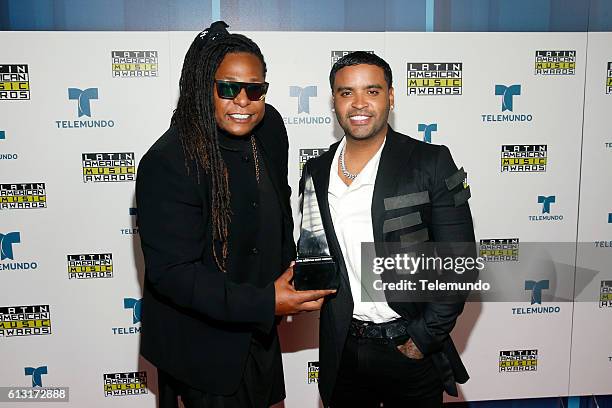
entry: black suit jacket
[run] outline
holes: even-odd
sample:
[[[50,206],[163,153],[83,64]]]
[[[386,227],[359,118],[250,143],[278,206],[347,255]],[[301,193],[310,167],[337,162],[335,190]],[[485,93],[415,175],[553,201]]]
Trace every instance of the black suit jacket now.
[[[373,234],[375,242],[400,242],[400,235],[441,242],[474,242],[473,224],[467,199],[469,192],[461,182],[448,188],[446,180],[451,176],[460,174],[447,147],[425,143],[396,132],[389,126],[376,178],[371,209]],[[346,268],[338,241],[333,226],[328,201],[329,176],[333,158],[339,143],[335,143],[325,154],[307,161],[306,169],[312,176],[331,253],[339,263],[340,275],[340,286],[335,296],[326,298],[320,314],[320,375],[319,388],[325,406],[329,403],[334,387],[341,357],[353,311],[353,302]],[[456,382],[463,383],[469,378],[449,335],[463,309],[463,302],[447,303],[399,303],[388,303],[392,309],[409,322],[409,334],[421,352],[431,357],[449,394],[457,395]],[[422,223],[403,230],[383,233],[383,221],[419,211]]]
[[[204,170],[191,163],[186,167],[185,154],[176,129],[172,127],[149,149],[140,162],[137,174],[136,193],[139,216],[138,222],[145,263],[145,280],[142,305],[141,354],[159,368],[192,387],[209,393],[225,395],[233,393],[239,386],[252,335],[255,329],[268,334],[275,329],[275,297],[273,281],[263,288],[243,282],[250,271],[219,271],[213,257],[212,244],[210,181]],[[288,139],[281,115],[271,106],[267,104],[264,118],[254,131],[272,183],[279,198],[283,216],[282,264],[286,266],[295,258],[295,250],[287,171]],[[255,236],[230,237],[232,248],[251,248],[256,246]],[[275,277],[284,271],[278,270]],[[262,259],[263,268],[267,261]]]

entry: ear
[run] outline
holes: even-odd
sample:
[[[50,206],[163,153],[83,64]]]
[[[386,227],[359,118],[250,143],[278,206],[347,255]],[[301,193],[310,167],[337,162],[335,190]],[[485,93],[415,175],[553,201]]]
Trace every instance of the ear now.
[[[392,87],[390,88],[389,89],[389,106],[394,106],[394,88]]]

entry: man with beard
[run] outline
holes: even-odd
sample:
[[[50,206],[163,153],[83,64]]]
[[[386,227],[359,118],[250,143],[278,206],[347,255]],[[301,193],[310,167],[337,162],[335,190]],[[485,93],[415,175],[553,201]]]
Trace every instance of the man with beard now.
[[[340,407],[385,407],[440,407],[444,390],[451,395],[457,395],[456,383],[467,382],[468,376],[449,335],[463,309],[463,302],[362,302],[361,242],[416,244],[422,242],[474,242],[473,224],[468,204],[469,188],[464,186],[465,173],[457,168],[447,147],[421,142],[394,131],[387,123],[394,101],[391,68],[382,58],[366,52],[355,52],[345,56],[335,63],[329,76],[336,116],[346,136],[324,154],[307,162],[304,172],[312,177],[331,254],[339,263],[340,285],[335,296],[326,299],[321,311],[320,328],[320,392],[325,406]]]

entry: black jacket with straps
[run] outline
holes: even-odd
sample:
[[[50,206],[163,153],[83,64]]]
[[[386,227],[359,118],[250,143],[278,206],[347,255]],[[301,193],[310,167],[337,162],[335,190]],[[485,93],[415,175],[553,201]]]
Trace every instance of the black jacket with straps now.
[[[443,242],[475,242],[471,213],[467,201],[470,189],[464,187],[462,182],[448,184],[447,180],[456,179],[460,174],[447,147],[424,143],[396,132],[389,126],[376,178],[371,208],[374,242],[400,242],[405,236],[415,241],[424,240]],[[340,275],[340,286],[335,296],[328,297],[321,310],[320,341],[320,375],[319,388],[325,406],[330,402],[353,310],[353,303],[349,281],[338,240],[334,231],[327,197],[330,169],[334,155],[339,143],[335,143],[325,154],[307,161],[305,169],[312,177],[331,253],[339,263]],[[457,395],[456,382],[464,383],[469,377],[450,336],[458,315],[463,311],[463,302],[443,303],[390,302],[389,306],[409,322],[408,333],[421,352],[431,357],[448,394]],[[419,213],[421,223],[399,230],[383,232],[384,220],[401,217],[415,212]]]

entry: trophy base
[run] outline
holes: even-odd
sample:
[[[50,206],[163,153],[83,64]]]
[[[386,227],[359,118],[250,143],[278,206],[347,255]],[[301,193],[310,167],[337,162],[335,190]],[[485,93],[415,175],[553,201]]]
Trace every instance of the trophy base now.
[[[336,263],[332,257],[322,257],[298,258],[293,268],[294,276],[294,286],[298,291],[305,290],[337,289],[339,285],[339,277]]]

